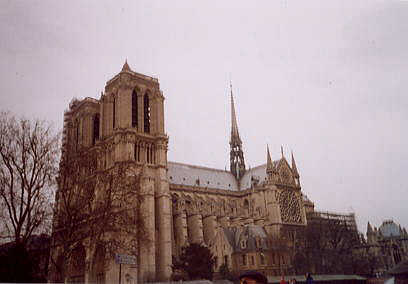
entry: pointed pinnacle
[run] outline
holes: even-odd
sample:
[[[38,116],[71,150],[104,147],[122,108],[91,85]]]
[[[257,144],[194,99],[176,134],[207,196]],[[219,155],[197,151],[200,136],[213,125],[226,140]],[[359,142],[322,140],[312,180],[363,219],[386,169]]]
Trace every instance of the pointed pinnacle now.
[[[292,169],[295,175],[296,176],[298,177],[299,175],[296,164],[293,153],[293,150],[291,153],[292,165]]]
[[[127,59],[126,59],[121,71],[131,71],[131,70],[127,62]]]
[[[284,158],[283,147],[281,144],[281,154],[282,158]]]
[[[271,170],[273,169],[273,165],[272,160],[270,154],[269,147],[267,144],[267,170]]]
[[[373,232],[373,230],[370,224],[370,222],[368,222],[367,227],[367,233],[372,232]]]

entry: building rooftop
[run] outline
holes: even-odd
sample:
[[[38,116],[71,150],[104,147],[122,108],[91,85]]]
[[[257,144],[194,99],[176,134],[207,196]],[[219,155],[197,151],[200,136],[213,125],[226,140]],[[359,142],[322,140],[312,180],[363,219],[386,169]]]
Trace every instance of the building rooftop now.
[[[168,170],[167,174],[169,182],[173,184],[191,186],[195,186],[212,188],[236,191],[240,189],[239,188],[237,181],[230,171],[223,170],[217,169],[198,166],[180,163],[172,162],[168,162]]]
[[[383,237],[399,237],[401,234],[399,227],[394,221],[390,220],[385,220],[379,228],[380,231]]]
[[[175,162],[168,162],[168,170],[167,175],[170,183],[178,185],[206,187],[234,191],[243,190],[251,188],[253,183],[260,183],[265,182],[267,178],[266,169],[266,163],[247,170],[243,176],[240,185],[234,176],[230,171],[212,168],[193,165]],[[279,161],[272,161],[276,166]]]

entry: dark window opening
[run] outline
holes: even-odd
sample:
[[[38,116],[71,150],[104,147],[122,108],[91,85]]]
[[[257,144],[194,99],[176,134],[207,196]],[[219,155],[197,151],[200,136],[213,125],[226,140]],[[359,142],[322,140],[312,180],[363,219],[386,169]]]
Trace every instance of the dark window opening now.
[[[148,144],[150,145],[147,145],[146,150],[146,159],[147,163],[152,164],[156,163],[155,162],[155,157],[154,146],[152,144]]]
[[[133,91],[132,96],[132,104],[131,108],[132,112],[132,127],[137,127],[138,123],[138,108],[137,95],[136,91]]]
[[[144,99],[144,132],[146,133],[150,133],[150,111],[151,111],[150,107],[148,94],[145,94]]]
[[[100,120],[100,116],[99,114],[95,114],[94,118],[93,131],[93,145],[95,145],[95,143],[99,138],[99,134]]]
[[[140,162],[140,147],[138,143],[135,143],[134,146],[134,160],[138,162]]]

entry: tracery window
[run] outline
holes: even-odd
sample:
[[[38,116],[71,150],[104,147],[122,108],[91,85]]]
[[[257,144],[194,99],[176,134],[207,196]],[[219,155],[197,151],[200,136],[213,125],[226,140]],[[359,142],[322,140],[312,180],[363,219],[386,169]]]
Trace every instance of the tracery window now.
[[[300,204],[299,199],[293,191],[289,190],[282,190],[282,191],[278,193],[278,198],[279,202],[282,221],[286,223],[301,223],[302,221],[301,215]]]
[[[145,94],[144,97],[144,132],[146,133],[150,133],[150,110],[151,112],[149,98],[148,94]]]

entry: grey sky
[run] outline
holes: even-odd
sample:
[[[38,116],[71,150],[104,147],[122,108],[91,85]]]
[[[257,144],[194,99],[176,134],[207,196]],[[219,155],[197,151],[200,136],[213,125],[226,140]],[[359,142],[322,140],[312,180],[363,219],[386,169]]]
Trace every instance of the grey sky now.
[[[252,167],[266,162],[266,142],[274,159],[280,158],[280,145],[284,146],[286,157],[293,149],[300,173],[303,190],[320,210],[356,213],[360,229],[365,231],[367,220],[377,227],[385,218],[392,218],[403,226],[408,227],[406,172],[408,168],[407,129],[408,104],[406,78],[408,71],[408,2],[382,1],[135,1],[124,2],[110,1],[0,1],[0,109],[53,120],[58,128],[62,128],[62,115],[72,97],[99,97],[106,81],[119,72],[126,58],[134,71],[158,77],[166,99],[165,114],[167,132],[170,137],[169,160],[219,168],[228,167],[230,120],[229,79],[232,78],[240,134],[244,144],[246,164]]]

